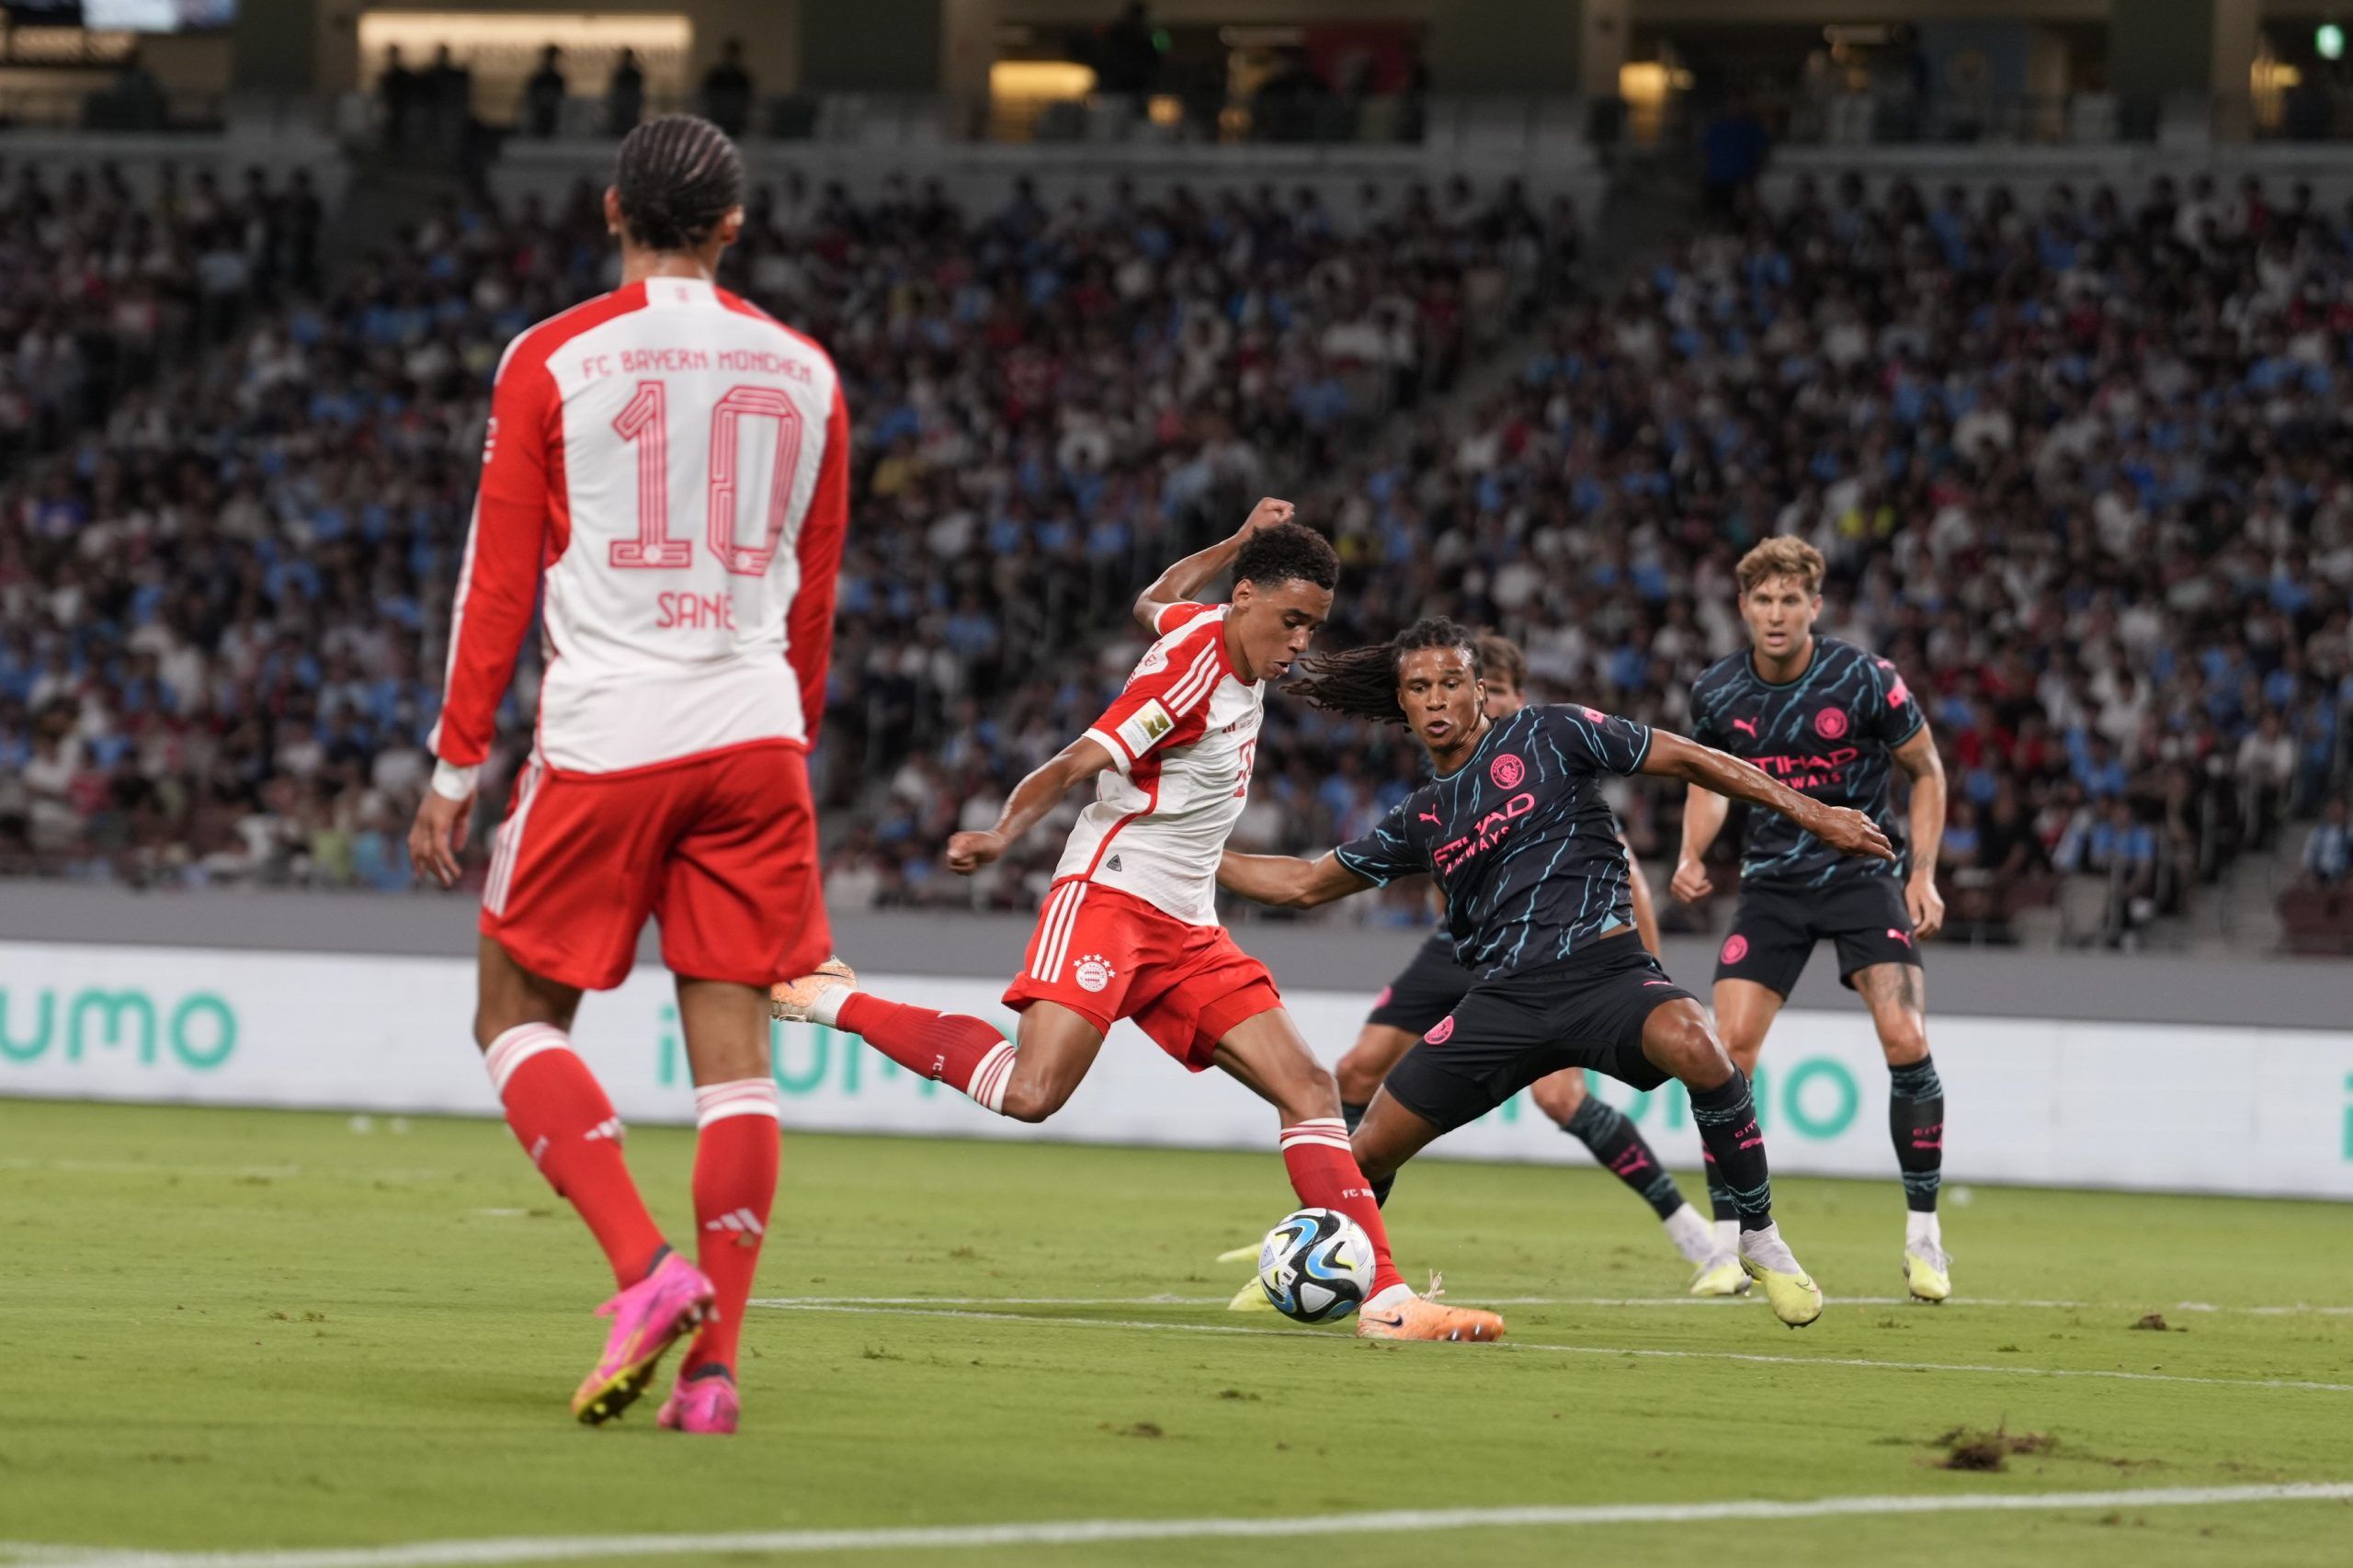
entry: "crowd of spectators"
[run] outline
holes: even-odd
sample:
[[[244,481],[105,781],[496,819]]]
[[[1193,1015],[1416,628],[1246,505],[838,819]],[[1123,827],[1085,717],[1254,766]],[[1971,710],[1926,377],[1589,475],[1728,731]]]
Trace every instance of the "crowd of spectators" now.
[[[1097,635],[1163,556],[1232,523],[1274,476],[1332,462],[1393,410],[1438,390],[1549,285],[1574,226],[1506,194],[1449,191],[1333,214],[1309,196],[1135,197],[1048,207],[1026,185],[995,212],[966,213],[935,187],[897,186],[869,203],[793,181],[758,195],[726,279],[827,343],[842,368],[858,426],[858,519],[844,573],[832,712],[817,761],[825,804],[893,852],[881,897],[914,897],[938,807],[904,803],[1016,768],[1046,733],[1089,715],[1120,674],[1093,658]],[[417,793],[492,368],[517,330],[609,284],[613,261],[593,191],[554,208],[452,201],[390,254],[251,321],[84,419],[64,450],[0,481],[0,870],[172,884],[224,881],[405,886],[402,834]],[[537,676],[527,653],[500,753],[506,769],[521,756]],[[842,857],[847,886],[885,857],[860,847]]]
[[[1746,546],[1774,532],[1805,535],[1831,560],[1822,628],[1895,658],[1927,703],[1950,768],[1953,801],[1944,856],[1957,935],[2002,937],[2020,905],[2078,891],[2080,937],[2125,945],[2247,850],[2272,847],[2285,821],[2343,797],[2353,675],[2353,213],[2160,180],[2138,204],[2057,188],[2032,210],[2006,197],[1803,190],[1777,211],[1751,204],[1644,270],[1615,299],[1572,305],[1513,385],[1455,419],[1428,419],[1381,450],[1344,497],[1310,512],[1335,531],[1348,567],[1325,642],[1345,646],[1433,611],[1498,627],[1524,642],[1539,689],[1682,727],[1688,683],[1711,661],[1741,646],[1732,566]],[[1420,763],[1402,735],[1329,721],[1276,696],[1240,840],[1252,847],[1319,848],[1358,833],[1411,787]],[[916,765],[892,782],[915,821],[899,872],[844,870],[860,897],[969,897],[921,870],[940,832],[983,819],[1032,748],[996,766]],[[1675,796],[1629,785],[1618,792],[1631,842],[1662,861],[1677,850]],[[1012,906],[1032,898],[1053,847],[1041,843],[978,896]],[[1418,917],[1410,891],[1388,905],[1397,919]]]
[[[323,211],[306,176],[299,171],[275,187],[256,169],[227,189],[207,170],[188,175],[167,163],[142,198],[112,168],[54,175],[29,162],[0,163],[0,460],[15,461],[97,418],[117,392],[150,380],[161,363],[191,357],[232,329],[254,299],[316,284]]]
[[[1775,210],[1748,200],[1600,300],[1574,290],[1574,215],[1461,186],[1330,211],[1309,193],[1045,203],[1025,187],[995,211],[969,213],[931,186],[897,185],[866,203],[795,181],[760,193],[727,280],[824,341],[843,367],[857,424],[858,490],[818,787],[834,827],[827,885],[838,906],[1033,903],[1055,858],[1051,824],[989,875],[969,882],[938,869],[945,835],[991,820],[1010,784],[1086,726],[1140,648],[1125,608],[1160,565],[1235,525],[1259,493],[1291,492],[1336,539],[1347,570],[1325,644],[1346,646],[1438,611],[1519,637],[1538,688],[1679,727],[1689,681],[1740,642],[1731,568],[1746,546],[1778,531],[1809,537],[1831,561],[1823,627],[1895,658],[1929,707],[1953,781],[1945,857],[1957,933],[1999,936],[2023,902],[2090,889],[2082,932],[2120,944],[2345,792],[2353,669],[2353,212],[2161,180],[2138,201],[2058,187],[2040,201],[1805,188]],[[260,881],[404,885],[400,834],[416,792],[489,370],[515,330],[607,284],[611,260],[591,192],[551,210],[459,201],[335,288],[302,294],[109,405],[52,461],[12,467],[0,503],[0,868],[142,881]],[[1314,849],[1361,832],[1413,784],[1421,761],[1399,733],[1332,721],[1277,694],[1240,843]],[[1617,800],[1636,848],[1672,859],[1676,797],[1630,783]],[[1435,402],[1476,358],[1502,350],[1520,363],[1486,395]],[[535,677],[527,654],[501,755],[518,758]],[[2342,880],[2342,834],[2308,856],[2313,876]],[[1367,912],[1417,918],[1409,889]]]

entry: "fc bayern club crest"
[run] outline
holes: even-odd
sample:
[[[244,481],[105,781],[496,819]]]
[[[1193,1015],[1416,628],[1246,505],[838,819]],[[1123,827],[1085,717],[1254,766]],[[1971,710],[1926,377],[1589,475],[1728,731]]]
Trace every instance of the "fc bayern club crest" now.
[[[1098,993],[1105,989],[1116,972],[1101,955],[1089,954],[1081,958],[1074,970],[1074,979],[1081,988],[1090,993]]]
[[[1509,790],[1518,788],[1526,776],[1526,767],[1520,756],[1506,753],[1494,758],[1490,766],[1490,777],[1499,788]]]
[[[1815,716],[1814,726],[1819,735],[1825,740],[1837,741],[1847,733],[1849,718],[1844,710],[1833,707],[1820,710]]]

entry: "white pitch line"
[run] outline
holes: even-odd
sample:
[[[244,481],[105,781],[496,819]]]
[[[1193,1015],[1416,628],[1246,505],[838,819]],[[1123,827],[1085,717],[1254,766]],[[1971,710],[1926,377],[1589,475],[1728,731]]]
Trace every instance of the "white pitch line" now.
[[[821,1296],[778,1298],[763,1303],[818,1306],[1063,1306],[1074,1307],[1226,1306],[1230,1297],[1160,1293],[1123,1297],[994,1297]],[[1971,1298],[1938,1303],[1938,1312],[1968,1308],[2143,1312],[2152,1308],[2211,1314],[2353,1316],[2353,1306],[2312,1304],[2224,1306],[2195,1301],[2162,1302]],[[1531,1296],[1464,1298],[1467,1303],[1489,1307],[1545,1305],[1597,1308],[1721,1308],[1754,1303],[1744,1298],[1706,1298],[1685,1295],[1648,1297]],[[1912,1299],[1889,1296],[1825,1297],[1826,1305],[1899,1306],[1913,1305]]]
[[[1847,1368],[1910,1372],[1949,1372],[2040,1378],[2077,1378],[2128,1381],[2353,1393],[2353,1384],[2299,1380],[2224,1378],[2108,1369],[1880,1360],[1859,1358],[1788,1356],[1725,1351],[1588,1346],[1534,1342],[1514,1338],[1495,1346],[1495,1351],[1540,1352],[1626,1358],[1711,1360],[1749,1364]],[[1207,1324],[1143,1320],[1061,1317],[1042,1314],[900,1307],[838,1306],[801,1303],[781,1299],[754,1299],[750,1306],[797,1312],[1044,1324],[1067,1327],[1257,1336],[1334,1336],[1331,1329],[1256,1327],[1235,1324]]]
[[[1826,1517],[2230,1506],[2353,1499],[2353,1483],[2052,1493],[1845,1496],[1807,1500],[1555,1506],[1388,1511],[1267,1518],[1097,1519],[914,1528],[423,1541],[385,1547],[204,1552],[98,1552],[69,1559],[78,1568],[443,1568],[574,1561],[604,1557],[940,1550],[1225,1539],[1256,1541],[1270,1539],[1454,1530],[1801,1520]]]

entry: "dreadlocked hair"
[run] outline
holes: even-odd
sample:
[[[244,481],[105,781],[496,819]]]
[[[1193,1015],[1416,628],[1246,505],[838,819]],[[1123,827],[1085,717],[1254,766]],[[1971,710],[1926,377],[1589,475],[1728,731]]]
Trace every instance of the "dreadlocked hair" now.
[[[615,179],[623,224],[631,242],[656,252],[688,250],[702,244],[731,210],[742,205],[745,179],[741,156],[729,138],[710,121],[692,115],[668,114],[648,120],[629,132],[619,150]]]
[[[1381,722],[1404,723],[1405,717],[1398,699],[1399,668],[1405,654],[1431,649],[1458,649],[1474,672],[1480,668],[1480,647],[1472,631],[1444,616],[1420,619],[1385,642],[1304,659],[1289,688],[1324,710]]]

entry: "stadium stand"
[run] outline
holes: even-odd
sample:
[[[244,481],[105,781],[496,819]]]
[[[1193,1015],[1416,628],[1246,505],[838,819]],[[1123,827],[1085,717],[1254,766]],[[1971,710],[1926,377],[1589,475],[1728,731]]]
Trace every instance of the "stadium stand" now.
[[[1345,645],[1428,610],[1494,624],[1525,642],[1538,685],[1673,725],[1689,678],[1736,642],[1730,563],[1765,533],[1802,531],[1833,561],[1826,628],[1889,653],[1928,694],[1957,785],[1947,857],[1956,934],[2000,940],[2023,908],[2057,903],[2074,935],[2122,944],[2346,789],[2353,495],[2339,478],[2353,215],[2162,180],[2137,201],[2057,187],[2030,212],[2006,196],[1802,187],[1773,210],[1750,203],[1640,267],[1606,298],[1576,289],[1574,212],[1461,183],[1336,212],[1312,193],[1013,200],[968,214],[936,185],[894,181],[869,201],[796,176],[761,193],[728,281],[826,341],[850,378],[861,482],[821,782],[838,825],[829,884],[842,907],[1031,903],[1052,860],[1052,833],[972,884],[938,872],[937,846],[1081,726],[1137,648],[1124,611],[1135,585],[1272,488],[1307,498],[1351,566],[1326,643]],[[12,468],[0,514],[0,869],[82,879],[405,886],[401,835],[416,787],[488,371],[518,327],[603,286],[600,219],[586,186],[560,202],[454,200],[331,285],[318,278],[319,207],[305,185],[164,187],[142,212],[117,183],[52,192],[23,175],[6,209],[19,278],[1,299],[27,324],[15,382],[51,393],[16,438],[53,457]],[[1410,746],[1277,702],[1243,842],[1313,848],[1353,834],[1404,791],[1417,765]],[[1671,857],[1673,801],[1631,788],[1620,804],[1638,849]],[[79,355],[74,377],[30,374],[24,354]]]
[[[1699,668],[1738,644],[1730,566],[1745,545],[1773,531],[1805,533],[1834,562],[1826,629],[1891,653],[1929,694],[1957,786],[1946,860],[1957,936],[2003,939],[2019,911],[2073,894],[2072,934],[2122,946],[2249,850],[2270,850],[2282,821],[2345,790],[2353,497],[2339,476],[2349,231],[2298,197],[2273,208],[2256,183],[2231,204],[2165,180],[2131,209],[2112,192],[2054,191],[2040,211],[1898,187],[1881,203],[1807,188],[1778,212],[1752,208],[1649,267],[1611,301],[1571,306],[1513,384],[1389,446],[1331,514],[1354,574],[1326,639],[1345,644],[1429,610],[1498,625],[1526,642],[1540,686],[1671,724]],[[1416,763],[1408,744],[1277,706],[1243,839],[1262,846],[1313,847],[1352,835],[1407,790]],[[857,844],[856,894],[923,902],[928,836],[908,826],[895,881],[889,840]],[[1655,793],[1628,790],[1621,808],[1638,849],[1671,855],[1674,837]],[[987,790],[951,790],[982,820],[1017,767],[998,767]],[[1051,857],[1042,851],[1018,869],[1033,885]],[[1410,892],[1389,907],[1416,918]]]
[[[863,203],[795,181],[758,200],[730,279],[828,342],[848,375],[865,460],[824,770],[828,801],[847,806],[879,778],[902,801],[926,780],[1017,756],[1016,740],[1089,706],[1101,682],[1070,640],[1123,607],[1143,563],[1236,515],[1271,477],[1327,462],[1396,407],[1439,390],[1545,286],[1573,245],[1573,214],[1538,215],[1513,190],[1480,203],[1463,187],[1336,219],[1311,197],[1076,200],[1050,211],[1025,187],[999,212],[967,217],[933,187]],[[12,472],[0,515],[0,591],[11,611],[0,655],[0,865],[9,871],[139,881],[406,885],[400,834],[424,773],[439,649],[491,369],[516,330],[605,285],[602,222],[587,187],[555,209],[455,200],[332,288],[186,345],[159,380],[125,381],[60,426],[67,449]],[[884,810],[871,836],[899,843],[904,816]],[[529,711],[527,668],[509,716]]]

